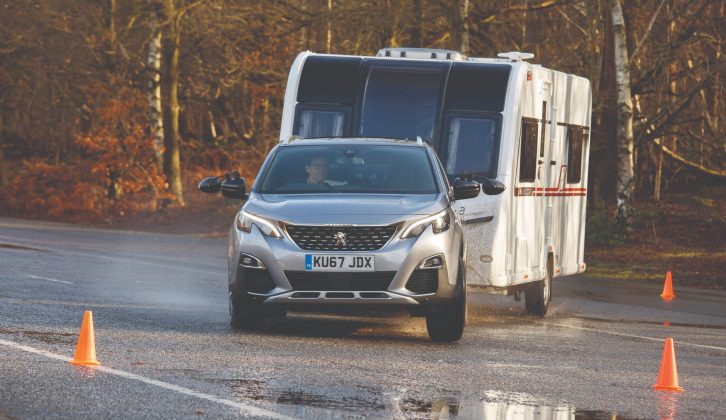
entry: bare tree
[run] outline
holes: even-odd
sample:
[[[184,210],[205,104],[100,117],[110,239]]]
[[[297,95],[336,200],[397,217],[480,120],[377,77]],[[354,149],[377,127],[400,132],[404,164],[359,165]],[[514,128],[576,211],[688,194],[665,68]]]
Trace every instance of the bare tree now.
[[[162,57],[160,77],[160,86],[161,90],[164,140],[163,167],[169,190],[173,196],[176,204],[184,206],[183,188],[181,179],[179,117],[180,107],[178,98],[179,76],[179,62],[181,27],[181,22],[184,11],[177,7],[175,0],[164,0],[160,13],[160,20],[163,24],[162,35]]]
[[[162,153],[164,146],[163,116],[162,110],[160,78],[161,66],[161,48],[162,32],[158,12],[152,12],[148,18],[148,23],[150,31],[148,45],[147,65],[148,77],[148,91],[150,133],[153,140],[154,150],[161,166],[163,167],[163,160]]]
[[[632,197],[634,185],[633,152],[633,110],[630,86],[630,65],[628,56],[626,31],[622,8],[619,0],[609,0],[611,16],[613,27],[617,93],[617,156],[617,168],[616,187],[617,207],[615,221],[618,231],[625,236],[631,228],[632,204]]]
[[[7,185],[8,181],[8,175],[6,172],[4,163],[4,159],[2,151],[2,145],[0,145],[0,187]]]
[[[469,30],[469,0],[459,0],[459,9],[460,41],[459,50],[463,55],[468,55],[470,51]]]

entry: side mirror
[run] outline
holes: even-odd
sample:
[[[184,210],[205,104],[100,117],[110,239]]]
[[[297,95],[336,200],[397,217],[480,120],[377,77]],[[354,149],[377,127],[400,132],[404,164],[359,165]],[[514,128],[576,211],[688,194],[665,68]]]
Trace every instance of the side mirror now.
[[[466,179],[456,179],[453,186],[454,194],[454,200],[459,200],[473,198],[478,196],[480,192],[480,184],[474,181]]]
[[[202,180],[198,185],[198,189],[202,192],[207,193],[216,193],[220,191],[222,183],[219,177],[207,177]]]
[[[487,179],[486,181],[482,182],[482,186],[483,190],[486,195],[497,195],[502,193],[506,189],[505,185],[501,182],[495,179]]]
[[[220,188],[223,195],[228,198],[238,199],[242,200],[247,199],[246,188],[246,183],[244,178],[239,177],[225,180],[221,182]]]

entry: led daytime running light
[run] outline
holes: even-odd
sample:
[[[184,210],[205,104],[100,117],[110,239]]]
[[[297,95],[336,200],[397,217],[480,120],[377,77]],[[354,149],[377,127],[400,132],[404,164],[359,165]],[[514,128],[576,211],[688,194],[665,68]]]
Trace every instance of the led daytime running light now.
[[[429,225],[433,225],[433,229],[435,234],[441,233],[449,229],[450,224],[449,215],[446,209],[440,212],[422,219],[413,223],[404,230],[400,237],[403,239],[414,236],[419,236]]]
[[[242,210],[239,213],[237,217],[236,225],[239,230],[250,233],[251,229],[251,225],[255,223],[263,234],[271,237],[278,238],[282,236],[278,228],[271,221]]]

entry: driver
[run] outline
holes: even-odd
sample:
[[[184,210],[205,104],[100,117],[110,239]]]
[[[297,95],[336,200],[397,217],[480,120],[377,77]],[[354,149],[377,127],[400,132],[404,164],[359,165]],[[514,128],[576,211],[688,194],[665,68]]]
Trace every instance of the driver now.
[[[305,171],[308,175],[307,180],[307,184],[310,184],[320,186],[325,186],[329,187],[329,185],[325,182],[327,174],[328,164],[327,160],[323,157],[317,156],[311,159],[308,164],[305,165]]]

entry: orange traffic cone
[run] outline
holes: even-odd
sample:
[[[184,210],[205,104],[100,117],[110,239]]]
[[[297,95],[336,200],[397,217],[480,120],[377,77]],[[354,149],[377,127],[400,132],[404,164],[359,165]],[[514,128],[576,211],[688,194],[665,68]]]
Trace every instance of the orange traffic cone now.
[[[678,383],[678,378],[675,354],[673,339],[669,337],[665,339],[665,344],[658,376],[656,383],[652,387],[657,390],[664,390],[682,392],[683,390]]]
[[[666,301],[670,301],[674,299],[676,296],[673,291],[671,272],[669,270],[666,275],[663,291],[661,295],[662,299]]]
[[[74,365],[80,365],[93,366],[101,364],[96,360],[95,339],[93,324],[93,317],[91,311],[85,311],[78,341],[73,360],[70,363]]]

